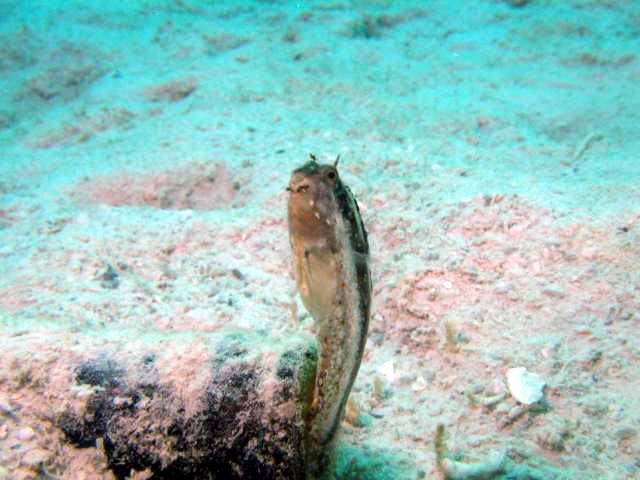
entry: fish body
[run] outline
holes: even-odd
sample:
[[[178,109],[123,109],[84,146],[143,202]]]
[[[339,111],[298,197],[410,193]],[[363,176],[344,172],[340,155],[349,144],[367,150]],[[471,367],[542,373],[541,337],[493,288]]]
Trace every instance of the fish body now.
[[[311,160],[293,172],[289,184],[288,221],[296,284],[304,305],[314,319],[314,329],[319,342],[320,354],[312,405],[309,409],[309,447],[312,452],[326,452],[338,429],[350,391],[357,375],[365,345],[369,322],[371,299],[371,282],[369,266],[369,248],[367,236],[355,198],[349,189],[340,179],[336,165],[319,164],[313,156]]]

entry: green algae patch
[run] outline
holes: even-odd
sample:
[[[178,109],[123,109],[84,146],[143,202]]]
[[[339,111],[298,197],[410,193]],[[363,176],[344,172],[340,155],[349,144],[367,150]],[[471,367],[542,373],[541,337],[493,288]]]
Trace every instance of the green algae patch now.
[[[410,460],[403,455],[389,450],[366,445],[357,446],[339,442],[336,446],[333,459],[333,472],[326,474],[321,480],[398,480],[415,478],[415,471],[408,467]]]

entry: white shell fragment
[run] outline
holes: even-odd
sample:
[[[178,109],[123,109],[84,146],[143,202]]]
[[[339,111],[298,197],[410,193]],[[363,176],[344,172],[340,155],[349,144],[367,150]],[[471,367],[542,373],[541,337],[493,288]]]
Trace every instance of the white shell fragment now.
[[[381,365],[377,370],[382,376],[386,378],[388,382],[392,383],[395,381],[396,375],[394,364],[394,360],[389,360]]]
[[[428,385],[425,379],[422,375],[419,375],[416,379],[412,384],[411,387],[414,392],[420,392],[426,389]]]
[[[525,367],[510,368],[507,372],[507,383],[510,393],[518,402],[529,405],[539,401],[543,398],[544,392],[544,388],[546,384],[542,377],[534,373],[529,372]]]

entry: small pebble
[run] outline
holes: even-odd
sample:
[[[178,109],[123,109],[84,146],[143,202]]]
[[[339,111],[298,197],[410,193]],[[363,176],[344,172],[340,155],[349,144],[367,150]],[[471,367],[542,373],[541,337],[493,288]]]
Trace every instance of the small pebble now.
[[[370,415],[375,418],[383,418],[385,415],[384,411],[377,409],[375,409],[370,411]]]
[[[381,346],[384,342],[385,336],[384,332],[378,331],[373,331],[369,336],[368,340],[372,342],[373,344],[377,346]]]
[[[517,405],[511,408],[506,416],[502,418],[498,421],[498,428],[502,429],[510,425],[516,421],[529,410],[529,405]]]
[[[29,427],[24,427],[17,432],[16,436],[18,440],[23,441],[27,441],[33,439],[35,435],[34,431]]]
[[[237,268],[233,268],[231,271],[232,275],[237,279],[242,281],[243,279],[244,281],[245,277],[243,273],[238,269]]]
[[[84,384],[82,385],[74,386],[71,390],[75,395],[75,397],[82,400],[90,398],[94,393],[93,387],[89,385]]]
[[[0,395],[0,414],[1,414],[12,417],[15,415],[14,411],[12,407],[9,399],[3,395]]]
[[[483,384],[481,383],[475,383],[469,386],[468,385],[468,389],[471,394],[478,394],[483,392],[485,388]]]
[[[107,265],[107,269],[100,277],[100,284],[103,288],[110,289],[117,289],[119,285],[119,274],[111,265]]]
[[[565,297],[565,293],[564,292],[559,286],[555,285],[552,284],[543,289],[542,292],[545,295],[551,298],[555,298],[559,299]]]
[[[47,463],[51,459],[52,455],[49,451],[39,448],[35,448],[28,451],[22,458],[22,462],[23,464],[32,468],[37,468],[43,464]]]

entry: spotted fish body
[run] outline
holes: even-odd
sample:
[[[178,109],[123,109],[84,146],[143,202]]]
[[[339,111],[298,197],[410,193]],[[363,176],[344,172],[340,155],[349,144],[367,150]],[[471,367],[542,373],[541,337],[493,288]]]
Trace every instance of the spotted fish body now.
[[[309,409],[309,448],[318,452],[326,451],[338,429],[347,400],[359,368],[366,340],[370,315],[371,287],[368,240],[356,200],[351,192],[339,177],[336,166],[319,164],[312,155],[312,160],[293,172],[288,189],[290,193],[288,208],[289,232],[297,287],[306,308],[313,317],[320,350],[320,356],[312,405]]]

